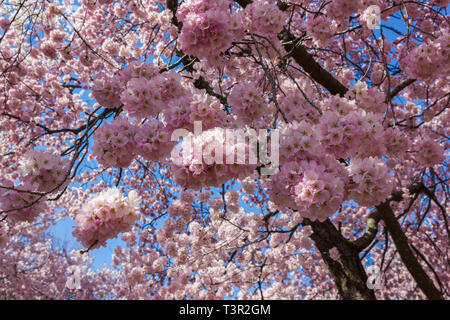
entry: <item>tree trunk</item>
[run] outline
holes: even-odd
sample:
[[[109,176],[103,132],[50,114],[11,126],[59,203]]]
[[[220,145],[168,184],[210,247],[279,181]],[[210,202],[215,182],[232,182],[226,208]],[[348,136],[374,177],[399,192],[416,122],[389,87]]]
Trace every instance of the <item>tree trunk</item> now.
[[[345,239],[328,218],[325,222],[313,221],[304,218],[303,225],[311,225],[313,233],[311,237],[325,262],[327,265],[339,292],[342,298],[346,300],[372,300],[376,299],[374,292],[368,288],[367,283],[368,278],[360,259],[358,252],[351,242]],[[340,254],[340,259],[336,261],[330,257],[329,252],[333,247],[337,248]]]

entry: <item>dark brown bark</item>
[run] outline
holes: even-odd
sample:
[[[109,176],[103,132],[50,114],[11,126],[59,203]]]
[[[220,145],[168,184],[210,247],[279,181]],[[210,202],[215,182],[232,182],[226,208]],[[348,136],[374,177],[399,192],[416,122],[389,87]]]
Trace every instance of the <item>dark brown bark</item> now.
[[[285,29],[278,34],[278,37],[283,44],[285,50],[290,54],[303,70],[311,76],[311,78],[320,84],[334,95],[338,94],[342,96],[349,90],[318,63],[314,59],[312,55],[308,53],[305,47],[299,43],[297,39],[288,31]],[[252,2],[252,0],[238,0],[237,3],[244,8]],[[287,10],[289,6],[279,0],[278,7],[283,11]]]
[[[283,44],[285,50],[290,54],[303,70],[311,76],[311,78],[328,90],[331,94],[344,96],[348,89],[341,83],[330,73],[322,67],[319,63],[315,61],[312,55],[308,53],[306,49],[303,45],[299,44],[297,39],[290,33],[286,30],[284,30],[278,34],[278,37]]]
[[[310,225],[314,233],[311,236],[324,261],[327,265],[341,297],[346,300],[372,300],[376,299],[374,292],[367,285],[367,275],[362,265],[358,252],[350,241],[346,240],[328,218],[325,222],[313,221],[304,218],[303,225]],[[340,259],[336,261],[331,258],[329,254],[329,250],[335,247],[339,250]]]
[[[377,206],[369,216],[365,233],[358,239],[353,242],[354,245],[358,252],[366,248],[373,240],[376,236],[378,229],[378,223],[381,219],[385,222],[387,229],[393,240],[399,254],[403,262],[421,290],[430,299],[438,300],[443,299],[441,292],[435,287],[431,279],[426,273],[414,255],[409,245],[408,240],[390,206],[390,201],[399,201],[403,200],[403,191],[395,191],[387,198],[385,202]],[[414,183],[408,188],[411,195],[417,197],[422,192],[428,190],[423,183]]]
[[[408,240],[402,229],[389,204],[389,202],[385,202],[382,204],[377,206],[383,220],[394,242],[401,259],[419,287],[429,300],[443,300],[443,296],[426,273],[414,255],[409,245]]]

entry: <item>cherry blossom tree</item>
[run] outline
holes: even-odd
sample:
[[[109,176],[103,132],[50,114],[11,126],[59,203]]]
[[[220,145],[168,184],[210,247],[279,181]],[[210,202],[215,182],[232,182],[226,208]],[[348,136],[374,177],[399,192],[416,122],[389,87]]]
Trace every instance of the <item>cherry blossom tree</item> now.
[[[450,299],[450,239],[448,209],[449,196],[447,160],[450,89],[450,22],[447,14],[448,0],[391,1],[387,0],[236,0],[137,0],[0,0],[0,298],[7,299],[220,299],[227,297],[247,299]],[[68,252],[48,229],[66,217],[75,220],[74,236],[85,250]],[[126,245],[114,248],[113,267],[95,271],[89,267],[97,248],[120,236]],[[251,132],[267,132],[267,143],[250,144]],[[225,134],[232,130],[244,133],[244,140],[236,141]],[[184,139],[173,134],[182,130]],[[194,132],[200,122],[202,133]]]

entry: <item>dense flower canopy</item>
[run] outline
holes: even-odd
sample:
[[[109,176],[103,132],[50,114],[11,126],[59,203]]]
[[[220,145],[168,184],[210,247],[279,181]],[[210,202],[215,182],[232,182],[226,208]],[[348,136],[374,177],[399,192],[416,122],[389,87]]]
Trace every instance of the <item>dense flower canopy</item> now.
[[[447,174],[450,89],[450,21],[447,14],[449,0],[392,1],[388,0],[181,0],[58,0],[7,0],[0,3],[0,259],[0,298],[7,299],[286,299],[450,299],[450,238],[448,209],[449,191]],[[84,249],[68,251],[49,230],[66,218],[76,223],[72,235]],[[119,237],[124,244],[113,249],[112,266],[98,271],[88,268],[98,248]],[[371,284],[374,278],[382,279],[377,287]]]

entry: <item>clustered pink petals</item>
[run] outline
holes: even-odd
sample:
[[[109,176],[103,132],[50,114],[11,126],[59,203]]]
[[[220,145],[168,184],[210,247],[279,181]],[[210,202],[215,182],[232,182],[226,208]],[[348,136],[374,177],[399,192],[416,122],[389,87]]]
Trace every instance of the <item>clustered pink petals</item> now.
[[[258,91],[256,87],[253,83],[244,83],[242,82],[235,85],[231,91],[228,97],[228,101],[232,109],[234,114],[244,123],[250,125],[256,125],[261,119],[265,114],[270,114],[269,109],[270,109],[268,103],[264,97]]]
[[[30,192],[33,187],[27,184],[23,184],[15,185],[13,181],[8,179],[0,179],[0,185],[4,188],[0,188],[0,209],[7,212],[8,218],[14,221],[23,221],[32,222],[43,212],[47,209],[47,205],[43,198],[39,199],[39,195]]]
[[[356,158],[351,160],[349,171],[353,184],[350,193],[350,198],[354,200],[359,204],[363,206],[370,207],[380,204],[383,201],[389,196],[392,191],[394,186],[387,167],[384,162],[376,158],[370,157],[362,159]]]
[[[136,154],[136,141],[133,139],[136,134],[136,127],[132,124],[124,117],[119,117],[110,123],[105,124],[94,133],[94,142],[93,153],[99,163],[108,167],[121,167],[123,168],[129,166]]]
[[[306,28],[308,35],[312,36],[316,45],[322,46],[326,46],[333,40],[334,34],[336,31],[336,27],[334,23],[332,23],[328,17],[324,15],[320,15],[316,17],[308,19],[306,22]]]
[[[426,167],[432,166],[436,164],[442,163],[445,159],[445,150],[441,144],[437,141],[429,136],[419,137],[414,144],[415,158],[416,160],[421,166]]]
[[[358,81],[356,84],[351,87],[346,96],[355,100],[356,104],[365,110],[369,112],[376,113],[382,113],[386,111],[387,106],[384,102],[385,98],[385,94],[376,88],[368,88],[365,82]]]
[[[354,13],[359,11],[359,9],[366,7],[369,5],[364,6],[362,0],[333,0],[327,8],[327,14],[334,19],[343,20],[349,17]]]
[[[319,127],[320,131],[320,140],[329,153],[333,154],[338,157],[346,158],[357,150],[360,144],[360,138],[362,138],[361,126],[358,126],[357,118],[356,121],[352,121],[353,112],[348,114],[346,117],[342,117],[336,112],[329,111],[325,113],[320,119],[320,123]]]
[[[227,115],[219,101],[217,99],[199,92],[195,92],[190,96],[183,96],[183,97],[171,100],[163,111],[163,120],[168,129],[172,130],[183,128],[192,132],[194,130],[193,121],[201,121],[203,130],[211,129],[216,127],[223,126],[227,118]]]
[[[233,39],[240,39],[243,35],[243,27],[241,21],[241,11],[231,13],[228,7],[230,3],[224,0],[217,0],[212,3],[208,3],[208,1],[198,0],[189,0],[182,3],[179,9],[178,16],[183,23],[183,27],[178,39],[179,46],[185,53],[194,55],[201,59],[205,58],[210,61],[214,61],[219,54],[230,47]]]
[[[158,76],[159,74],[159,68],[152,63],[148,63],[141,61],[134,61],[118,74],[118,79],[121,83],[125,84],[129,81],[134,78],[144,78],[150,80]]]
[[[154,78],[158,80],[158,86],[154,89],[159,91],[161,95],[161,98],[164,104],[169,102],[174,99],[188,99],[188,95],[191,93],[186,87],[186,83],[183,82],[181,75],[177,72],[173,70],[170,70]]]
[[[154,78],[150,80],[143,78],[133,78],[127,82],[126,88],[121,95],[121,100],[124,106],[124,109],[129,112],[130,116],[140,119],[152,116],[155,117],[162,110],[163,104],[161,92],[154,88],[158,88],[160,83],[158,78]]]
[[[135,222],[138,218],[139,214],[140,199],[135,191],[130,191],[127,198],[116,188],[111,188],[105,190],[90,198],[81,208],[75,218],[76,223],[76,227],[73,234],[86,248],[93,249],[101,246],[105,246],[108,239],[115,238],[119,233],[130,231]]]
[[[30,150],[24,156],[20,163],[19,169],[22,174],[22,179],[28,186],[33,186],[31,191],[46,192],[53,192],[61,189],[67,184],[66,181],[69,168],[70,159],[61,157],[52,153],[52,152],[40,150],[41,151]]]
[[[362,249],[361,268],[347,260],[349,243],[366,243],[375,207],[386,202],[396,217],[401,216],[402,230],[425,272],[444,299],[450,298],[450,271],[445,250],[449,248],[445,210],[448,205],[449,89],[449,27],[446,10],[450,0],[408,1],[370,0],[169,0],[99,0],[49,1],[43,6],[20,5],[10,0],[0,16],[0,297],[7,299],[255,299],[339,299],[340,295],[382,299],[425,299],[431,290],[416,282],[400,247],[386,241],[392,234],[380,226],[371,244]],[[69,217],[76,220],[74,235],[88,250],[68,252],[54,243],[62,221]],[[99,270],[90,266],[98,252],[87,253],[121,234],[122,243],[113,250],[112,265]],[[272,133],[268,144],[230,141],[222,136],[234,129],[261,136],[267,131]],[[333,282],[334,264],[358,275],[356,283]],[[339,236],[330,238],[318,221],[325,221]],[[314,245],[327,240],[327,249],[318,251]],[[366,289],[377,279],[375,290]],[[270,149],[270,160],[263,155]]]
[[[0,19],[0,28],[5,31],[9,29],[10,24],[10,20],[8,18],[4,17]]]
[[[303,120],[313,120],[318,119],[319,114],[317,110],[308,102],[298,88],[297,88],[291,86],[283,89],[285,95],[283,94],[278,97],[278,101],[280,108],[285,114],[288,121],[292,122],[296,121],[299,122]]]
[[[227,115],[219,101],[217,99],[204,94],[194,94],[190,103],[190,107],[189,122],[190,124],[188,129],[191,130],[193,121],[201,121],[203,130],[211,129],[217,126],[220,126],[224,124]]]
[[[137,148],[136,153],[143,156],[146,160],[159,160],[169,156],[171,150],[172,150],[176,143],[171,141],[171,134],[172,132],[167,129],[161,121],[157,120],[150,120],[138,129],[134,137],[135,144]]]
[[[183,201],[186,199],[178,199],[173,201],[170,205],[168,209],[169,216],[174,218],[179,217],[188,217],[192,210],[192,202]]]
[[[120,96],[122,89],[120,81],[118,81],[117,76],[112,76],[104,72],[100,72],[95,78],[93,82],[92,92],[94,97],[101,106],[108,108],[116,108],[121,105]]]
[[[247,15],[249,20],[249,29],[253,32],[262,35],[270,37],[275,37],[282,29],[285,22],[289,15],[279,9],[276,1],[261,0],[259,1],[254,1],[249,5],[245,9]]]
[[[253,194],[258,186],[257,183],[254,178],[248,177],[246,177],[246,178],[240,181],[240,182],[242,186],[242,191],[248,194]]]
[[[394,128],[390,128],[385,131],[384,135],[384,139],[386,143],[386,149],[389,154],[395,157],[403,157],[408,150],[410,150],[412,144],[410,138],[406,134],[399,130]]]
[[[41,44],[40,48],[43,54],[47,57],[51,59],[56,59],[57,57],[57,51],[53,42],[49,40],[44,40]]]
[[[313,220],[317,219],[323,221],[339,209],[340,204],[344,201],[344,182],[337,172],[332,171],[322,165],[318,164],[314,161],[299,163],[302,173],[293,189],[294,195],[294,200],[303,217]]]
[[[176,72],[172,70],[159,75],[158,69],[153,65],[149,63],[144,64],[138,63],[134,63],[124,70],[119,77],[124,84],[124,88],[120,98],[125,110],[133,117],[140,119],[158,116],[165,106],[171,103],[172,100],[183,99],[188,99],[187,94],[190,92],[185,88],[180,75]]]
[[[323,165],[311,160],[305,160],[298,163],[290,162],[282,166],[281,173],[273,177],[270,192],[272,201],[278,205],[285,206],[299,211],[302,217],[322,221],[334,214],[341,204],[345,199],[345,189],[346,177],[340,165],[330,158],[327,158],[322,161]]]
[[[15,221],[26,221],[30,222],[34,220],[43,212],[47,209],[46,199],[48,194],[56,192],[64,188],[68,182],[67,177],[70,159],[65,159],[49,151],[41,150],[29,150],[23,157],[19,164],[19,171],[21,175],[19,178],[20,182],[16,183],[10,179],[2,179],[0,182],[0,209],[7,212],[9,218]]]
[[[380,155],[385,149],[382,138],[384,129],[381,124],[379,117],[372,113],[363,111],[352,111],[343,117],[336,112],[329,111],[322,115],[319,126],[321,142],[329,153],[334,155],[339,158],[346,158],[355,153],[363,156]]]
[[[441,36],[433,41],[429,40],[416,47],[402,60],[400,62],[405,74],[412,78],[418,79],[424,81],[430,81],[435,78],[439,74],[448,74],[450,67],[448,61],[448,49],[450,45],[450,34],[448,31],[444,30]]]
[[[304,120],[299,122],[294,121],[290,124],[281,128],[282,135],[281,136],[280,157],[282,162],[295,161],[301,161],[310,158],[310,159],[314,158],[318,155],[324,154],[325,152],[319,140],[319,130],[309,122]]]
[[[282,129],[280,156],[281,162],[281,172],[271,178],[271,200],[276,204],[283,207],[299,210],[301,216],[314,220],[318,219],[322,221],[331,216],[345,199],[345,187],[347,180],[347,175],[341,164],[332,158],[321,143],[320,127],[306,121],[301,121],[300,123],[294,122]]]
[[[215,128],[210,130],[204,131],[199,135],[195,136],[191,135],[184,138],[180,148],[173,151],[171,168],[176,181],[180,186],[194,189],[198,189],[204,186],[218,186],[233,178],[243,178],[250,175],[257,166],[249,162],[249,158],[252,151],[249,145],[241,142],[235,139],[226,139],[226,130],[221,128]],[[227,157],[234,149],[234,160],[227,164]],[[244,163],[238,163],[239,159],[237,155],[245,155]]]
[[[131,63],[122,71],[113,75],[106,74],[105,72],[98,73],[93,82],[92,91],[94,97],[101,106],[108,108],[115,108],[119,107],[123,104],[124,110],[128,111],[129,115],[138,119],[150,117],[156,117],[163,109],[168,104],[173,100],[189,100],[189,91],[180,75],[175,71],[171,70],[160,75],[159,69],[152,63],[147,63],[140,61],[136,61]]]

